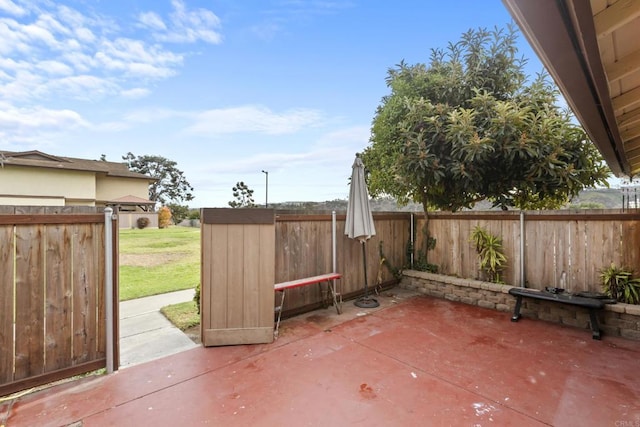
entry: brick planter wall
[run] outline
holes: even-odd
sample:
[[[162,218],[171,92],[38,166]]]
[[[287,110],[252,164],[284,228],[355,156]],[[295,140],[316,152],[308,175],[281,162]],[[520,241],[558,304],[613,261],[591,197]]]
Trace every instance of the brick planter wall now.
[[[497,310],[512,313],[515,305],[515,298],[508,293],[512,286],[442,275],[410,270],[405,270],[399,286],[404,288],[418,291],[426,295]],[[523,317],[543,320],[590,330],[588,311],[585,308],[545,301],[535,300],[524,298],[520,312]],[[617,336],[640,341],[640,305],[618,304],[608,304],[597,316],[604,335]]]

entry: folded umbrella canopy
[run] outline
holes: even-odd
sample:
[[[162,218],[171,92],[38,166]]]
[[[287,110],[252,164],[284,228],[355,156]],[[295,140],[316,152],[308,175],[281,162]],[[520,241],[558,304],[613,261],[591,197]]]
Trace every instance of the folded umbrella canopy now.
[[[362,246],[365,284],[364,285],[364,296],[357,300],[354,305],[365,308],[370,308],[379,306],[378,300],[370,297],[368,292],[367,268],[365,242],[370,238],[376,234],[374,222],[369,203],[369,197],[364,176],[364,165],[358,152],[352,167],[352,172],[345,227],[345,233],[349,238],[359,240]]]

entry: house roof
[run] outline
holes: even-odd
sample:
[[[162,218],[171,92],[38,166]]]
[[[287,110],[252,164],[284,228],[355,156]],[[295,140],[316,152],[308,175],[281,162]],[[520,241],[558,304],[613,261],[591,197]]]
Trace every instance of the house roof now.
[[[126,196],[122,197],[109,201],[108,204],[112,204],[117,205],[115,204],[128,205],[153,205],[156,203],[150,200],[131,195]]]
[[[578,119],[601,153],[615,175],[631,177],[640,174],[640,0],[502,0],[553,78]]]
[[[55,156],[35,150],[22,152],[0,151],[0,164],[5,165],[11,165],[57,169],[92,172],[104,174],[108,176],[142,179],[153,181],[158,179],[146,175],[130,171],[125,163],[110,162],[106,161],[90,160],[76,158]]]

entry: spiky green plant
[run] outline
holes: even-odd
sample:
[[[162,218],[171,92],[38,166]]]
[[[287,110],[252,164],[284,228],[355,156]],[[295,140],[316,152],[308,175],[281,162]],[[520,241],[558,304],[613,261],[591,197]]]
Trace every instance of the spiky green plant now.
[[[476,226],[470,236],[470,240],[474,245],[479,258],[479,268],[489,276],[489,280],[496,283],[501,283],[500,273],[504,270],[507,259],[504,253],[501,238],[490,233],[481,226]]]
[[[618,267],[613,263],[608,267],[600,270],[600,277],[602,280],[602,288],[604,293],[608,296],[620,302],[631,304],[638,304],[640,301],[640,278],[633,278],[633,272],[626,268]]]

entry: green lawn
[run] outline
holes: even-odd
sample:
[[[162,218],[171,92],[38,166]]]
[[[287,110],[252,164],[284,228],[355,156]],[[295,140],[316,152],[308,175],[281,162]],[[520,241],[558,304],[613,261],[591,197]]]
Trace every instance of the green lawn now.
[[[130,229],[120,230],[120,240],[119,244],[120,256],[120,301],[180,290],[194,288],[200,281],[200,229],[187,227],[171,227],[166,229]]]
[[[198,325],[200,324],[200,316],[197,310],[197,307],[194,301],[189,301],[181,303],[166,306],[161,308],[161,313],[178,328],[183,331]]]

